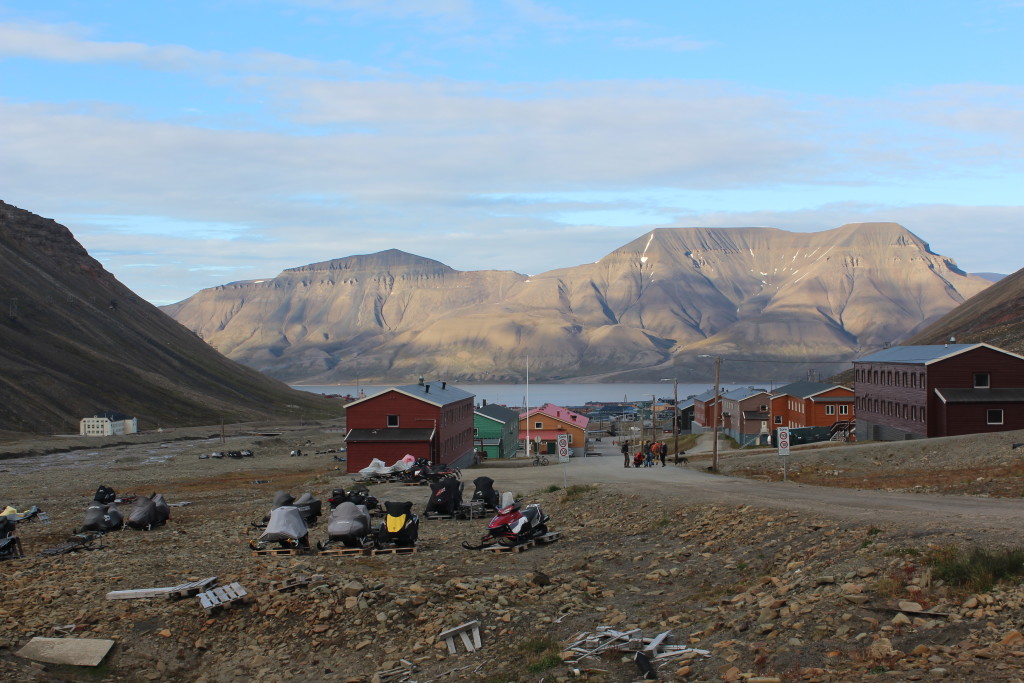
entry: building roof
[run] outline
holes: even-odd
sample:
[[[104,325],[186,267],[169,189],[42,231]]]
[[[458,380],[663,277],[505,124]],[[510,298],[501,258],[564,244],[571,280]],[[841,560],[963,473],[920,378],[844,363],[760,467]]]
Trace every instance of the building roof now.
[[[534,441],[538,439],[542,441],[552,441],[556,440],[558,435],[563,434],[567,434],[567,432],[563,430],[554,430],[550,429],[544,430],[535,430],[531,429],[529,433],[531,441]],[[525,430],[519,432],[521,435],[525,434]],[[579,446],[578,442],[575,446]]]
[[[133,419],[129,416],[115,411],[101,411],[90,417],[97,418],[104,418],[112,422],[124,421]]]
[[[770,413],[765,412],[761,411],[742,411],[742,415],[745,420],[750,420],[754,421],[759,420],[768,420],[770,417]]]
[[[495,404],[487,404],[475,409],[475,413],[487,418],[501,423],[518,422],[519,416],[518,412],[501,405]]]
[[[346,408],[363,402],[372,400],[390,391],[395,391],[439,407],[448,405],[468,399],[473,399],[476,395],[467,391],[457,388],[446,382],[427,382],[389,387],[367,397],[346,404]]]
[[[838,387],[852,391],[847,387],[840,385],[809,381],[799,381],[777,388],[772,395],[775,396],[786,395],[798,398],[809,398],[824,392]]]
[[[351,429],[345,437],[345,441],[374,442],[424,442],[432,440],[434,428],[416,428],[412,429],[394,428],[382,428],[380,429]]]
[[[992,388],[984,389],[962,388],[938,388],[934,391],[944,403],[1024,403],[1024,388]]]
[[[720,394],[721,398],[732,400],[741,401],[761,393],[768,393],[765,389],[761,388],[747,387],[740,387]]]
[[[520,414],[520,418],[525,418],[539,413],[568,424],[585,429],[589,423],[589,418],[554,404],[547,403],[542,406]]]
[[[695,405],[695,398],[691,398],[680,402],[677,407],[678,410],[681,411],[687,410]]]
[[[712,401],[715,397],[715,393],[713,389],[697,395],[692,398],[693,402],[705,402]],[[721,392],[718,393],[721,395]]]
[[[850,396],[812,396],[811,399],[812,403],[853,403],[855,399],[852,395]]]
[[[986,348],[1024,360],[1024,357],[990,345],[978,343],[978,344],[917,345],[909,346],[896,346],[873,353],[853,361],[855,363],[882,363],[897,364],[926,365],[946,359],[977,348]]]

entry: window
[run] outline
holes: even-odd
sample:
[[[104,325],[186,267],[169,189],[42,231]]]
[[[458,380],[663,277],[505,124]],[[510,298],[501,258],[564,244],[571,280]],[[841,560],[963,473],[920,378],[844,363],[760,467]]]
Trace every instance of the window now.
[[[775,415],[774,418],[774,424],[782,425],[782,416],[780,415]]]
[[[987,409],[987,424],[992,425],[1003,425],[1003,409]]]
[[[974,373],[974,388],[990,388],[990,377],[989,373]]]
[[[478,437],[479,435],[479,429],[474,427],[473,431],[473,435],[474,437]]]
[[[825,414],[830,416],[836,414],[836,406],[834,405],[830,404],[825,406]]]
[[[768,406],[766,405],[760,405],[759,407],[759,411],[762,412],[768,412]]]
[[[387,415],[387,428],[395,428],[399,426],[399,415]]]
[[[848,415],[849,413],[849,406],[847,405],[840,405],[839,408],[839,414],[842,415]]]
[[[541,422],[535,422],[534,425],[534,429],[542,429],[543,427],[543,423]]]

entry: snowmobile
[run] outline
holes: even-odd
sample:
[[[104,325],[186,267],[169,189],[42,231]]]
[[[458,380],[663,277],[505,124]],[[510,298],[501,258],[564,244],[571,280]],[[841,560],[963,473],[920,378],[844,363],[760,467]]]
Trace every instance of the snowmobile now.
[[[283,505],[272,510],[266,527],[258,539],[250,540],[250,547],[255,550],[264,550],[268,544],[276,542],[282,548],[309,548],[308,529],[298,508],[291,505]]]
[[[493,487],[494,481],[491,477],[481,476],[473,480],[475,489],[471,501],[480,501],[486,509],[495,510],[499,507],[499,498],[498,494]]]
[[[542,510],[539,504],[529,504],[523,509],[518,501],[497,510],[495,517],[488,523],[488,533],[482,537],[479,544],[474,546],[466,542],[462,544],[465,549],[478,550],[497,544],[508,547],[519,545],[544,535],[548,533],[547,523],[551,519]]]
[[[368,510],[365,505],[358,505],[349,501],[344,501],[332,510],[328,519],[328,540],[316,543],[319,550],[328,550],[333,543],[340,543],[347,548],[369,548],[375,545],[374,531]]]
[[[122,529],[124,522],[123,516],[115,503],[105,504],[93,501],[86,510],[83,525],[73,533],[80,533],[90,531],[105,533]]]
[[[23,555],[20,539],[16,535],[16,521],[5,516],[0,518],[0,559],[4,559],[17,558]]]
[[[31,520],[39,516],[42,511],[34,505],[27,509],[19,512],[14,506],[9,505],[0,512],[0,517],[6,517],[16,522],[22,522]]]
[[[412,502],[403,502],[388,501],[384,502],[385,514],[384,520],[379,527],[377,534],[377,547],[383,547],[389,543],[399,547],[410,547],[415,546],[418,539],[419,518],[412,513]]]
[[[430,484],[431,494],[424,510],[424,516],[429,519],[434,517],[447,516],[454,516],[459,513],[462,506],[463,483],[453,478],[446,478]]]
[[[93,500],[98,503],[103,504],[109,504],[114,502],[117,496],[113,488],[105,485],[100,485],[95,492]]]
[[[370,494],[369,489],[364,486],[360,486],[348,492],[348,500],[357,505],[365,505],[371,515],[384,512],[379,500],[374,496]]]
[[[322,504],[320,500],[314,498],[310,492],[306,492],[291,504],[298,509],[303,517],[303,521],[309,526],[315,525],[322,513]]]
[[[139,530],[151,530],[155,527],[165,524],[171,514],[162,494],[154,494],[150,497],[142,496],[137,497],[125,523],[127,527]]]

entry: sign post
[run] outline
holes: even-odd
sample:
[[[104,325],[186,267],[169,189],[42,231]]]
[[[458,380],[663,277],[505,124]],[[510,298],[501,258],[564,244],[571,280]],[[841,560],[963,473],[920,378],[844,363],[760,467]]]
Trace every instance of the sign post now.
[[[784,468],[784,481],[788,481],[788,457],[790,454],[790,431],[788,427],[779,427],[777,431],[778,447],[779,455],[783,458]]]

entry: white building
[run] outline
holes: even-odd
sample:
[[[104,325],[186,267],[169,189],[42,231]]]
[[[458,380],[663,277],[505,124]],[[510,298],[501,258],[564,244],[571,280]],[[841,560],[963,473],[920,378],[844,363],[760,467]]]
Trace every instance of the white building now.
[[[127,416],[119,413],[109,411],[107,412],[99,413],[91,417],[83,418],[80,423],[80,436],[107,436],[137,433],[138,429],[137,418]]]

